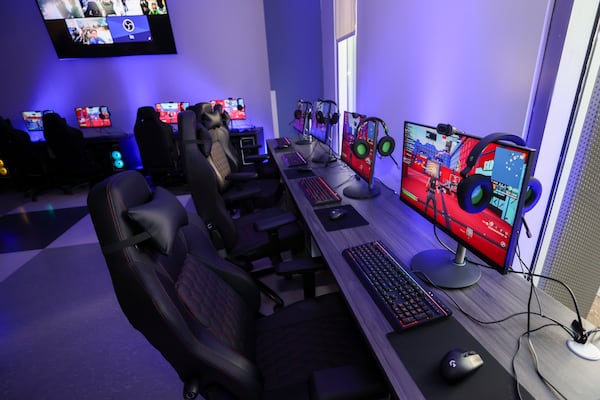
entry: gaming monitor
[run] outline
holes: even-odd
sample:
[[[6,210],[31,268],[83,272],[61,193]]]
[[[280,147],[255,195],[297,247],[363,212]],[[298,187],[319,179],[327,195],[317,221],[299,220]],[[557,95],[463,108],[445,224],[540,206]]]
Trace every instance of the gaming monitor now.
[[[165,0],[37,0],[38,7],[59,58],[103,57],[150,54],[175,54],[176,50],[171,25]]]
[[[87,107],[79,107],[75,108],[75,112],[79,127],[82,128],[94,128],[111,127],[112,125],[109,111],[107,106],[89,106]]]
[[[222,112],[226,112],[229,116],[232,121],[239,120],[246,120],[246,109],[243,98],[229,98],[227,99],[215,100],[211,100],[211,104],[214,110],[215,106],[220,106]]]
[[[312,114],[312,102],[302,100],[298,100],[297,106],[294,112],[293,128],[298,132],[303,135],[309,133],[310,129]]]
[[[42,120],[43,112],[41,111],[23,111],[22,114],[26,129],[31,132],[36,131],[43,131],[43,124]]]
[[[334,101],[319,99],[316,103],[315,109],[313,110],[310,130],[310,134],[319,142],[327,146],[327,152],[314,155],[311,161],[318,163],[328,163],[336,160],[331,147],[334,141],[333,134],[334,130],[333,125],[337,124],[337,118],[332,116],[337,115],[337,107]]]
[[[441,134],[433,127],[405,121],[400,200],[438,227],[459,243],[455,257],[447,250],[427,250],[414,256],[411,262],[411,268],[439,287],[454,288],[466,287],[477,282],[480,276],[479,267],[465,260],[465,254],[467,249],[501,272],[506,272],[512,263],[522,222],[521,216],[528,183],[534,163],[536,154],[534,150],[504,142],[490,143],[481,153],[464,179],[461,175],[471,151],[480,139],[461,133]],[[491,197],[481,212],[468,212],[459,205],[458,197],[464,195],[464,186],[459,186],[462,180],[475,174],[490,183]],[[480,192],[473,191],[468,201],[475,201]]]
[[[161,103],[155,103],[155,110],[159,113],[159,117],[162,122],[169,124],[177,124],[178,114],[182,111],[186,110],[189,106],[189,102],[165,102]]]
[[[374,121],[368,121],[362,125],[367,116],[356,113],[344,111],[343,120],[341,151],[340,159],[348,165],[356,174],[361,180],[345,187],[343,191],[344,195],[351,198],[364,199],[377,196],[381,191],[374,183],[375,149],[376,131],[377,127]],[[355,149],[358,141],[364,148],[358,155]],[[356,129],[361,125],[360,130]]]

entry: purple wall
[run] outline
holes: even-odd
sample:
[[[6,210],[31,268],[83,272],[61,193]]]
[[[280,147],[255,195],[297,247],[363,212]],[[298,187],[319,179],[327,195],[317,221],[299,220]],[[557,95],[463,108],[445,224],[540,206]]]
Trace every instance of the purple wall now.
[[[3,8],[3,22],[0,26],[3,60],[0,64],[2,80],[2,92],[0,100],[0,115],[10,119],[16,127],[24,129],[20,113],[25,110],[52,109],[65,116],[71,125],[76,123],[73,107],[102,104],[110,107],[115,131],[132,133],[137,107],[163,101],[188,101],[192,103],[225,97],[245,97],[249,123],[264,127],[266,138],[272,135],[269,75],[263,5],[262,0],[234,0],[211,2],[184,0],[167,2],[178,54],[90,59],[58,60],[35,1],[27,0]]]

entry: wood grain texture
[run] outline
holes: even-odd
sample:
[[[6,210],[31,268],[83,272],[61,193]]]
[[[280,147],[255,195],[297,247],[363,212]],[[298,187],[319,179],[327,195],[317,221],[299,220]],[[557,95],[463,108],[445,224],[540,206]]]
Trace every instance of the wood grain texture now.
[[[370,224],[365,226],[329,232],[325,230],[296,180],[289,180],[281,173],[288,190],[290,204],[296,207],[309,230],[314,242],[327,262],[355,318],[369,343],[397,398],[402,399],[423,399],[423,395],[386,337],[392,329],[341,254],[343,249],[369,241],[382,240],[405,265],[409,265],[411,257],[422,250],[441,247],[434,236],[432,225],[400,201],[396,193],[383,187],[380,196],[366,200],[354,200],[343,196],[342,204],[351,204]],[[478,284],[465,289],[444,292],[434,289],[453,310],[455,318],[488,350],[509,373],[513,375],[512,360],[521,339],[521,346],[516,358],[517,380],[537,399],[556,398],[535,371],[534,361],[524,337],[520,339],[527,329],[527,305],[531,286],[523,277],[515,274],[503,275],[494,270],[482,268],[482,278]],[[565,345],[569,336],[561,327],[547,327],[530,335],[542,375],[568,399],[600,399],[600,362],[587,361],[573,355]],[[534,296],[532,309],[569,327],[575,316],[573,312],[540,290],[536,290],[541,310]],[[339,161],[325,167],[313,165],[313,171],[324,178],[341,195],[343,186],[354,174]],[[501,323],[476,323],[460,311],[453,301],[457,303],[466,313],[483,322],[497,321],[518,313],[522,313]],[[551,323],[548,319],[532,315],[530,325],[532,329]],[[271,151],[272,141],[268,141],[268,149],[281,170],[285,169],[279,153]],[[315,144],[294,147],[309,158]],[[440,231],[439,235],[447,244],[456,245]]]

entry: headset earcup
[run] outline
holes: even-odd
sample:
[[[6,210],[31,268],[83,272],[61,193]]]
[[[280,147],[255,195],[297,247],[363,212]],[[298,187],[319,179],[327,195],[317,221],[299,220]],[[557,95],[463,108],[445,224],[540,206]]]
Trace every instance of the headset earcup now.
[[[316,119],[317,123],[321,124],[325,123],[325,121],[324,117],[323,112],[319,110],[316,114]]]
[[[459,205],[462,209],[469,213],[481,213],[487,206],[492,196],[492,189],[491,180],[489,176],[479,174],[475,174],[462,179],[457,188],[457,197]]]
[[[542,191],[542,185],[540,181],[534,177],[530,177],[529,184],[527,190],[525,194],[525,199],[523,209],[523,213],[525,213],[532,209],[537,203],[541,197]]]
[[[330,124],[333,125],[337,124],[339,121],[339,113],[335,112],[337,113],[333,113],[330,118]]]
[[[302,111],[300,109],[296,109],[294,112],[294,117],[297,121],[298,120],[302,118]]]
[[[369,156],[370,148],[369,144],[366,140],[362,139],[356,139],[353,144],[352,149],[352,151],[355,157],[359,159],[364,159],[368,157]]]
[[[386,134],[386,135],[381,138],[378,143],[378,151],[381,156],[388,156],[392,154],[395,148],[395,140],[390,136]]]

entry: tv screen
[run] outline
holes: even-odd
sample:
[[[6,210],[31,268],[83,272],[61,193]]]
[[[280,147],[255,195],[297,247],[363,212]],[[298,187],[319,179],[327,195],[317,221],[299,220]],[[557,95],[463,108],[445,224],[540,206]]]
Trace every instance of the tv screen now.
[[[231,120],[246,120],[246,110],[243,98],[227,98],[229,99],[213,100],[210,102],[214,110],[215,106],[221,107],[221,112],[227,112]]]
[[[26,129],[31,132],[32,131],[43,131],[43,126],[42,119],[43,111],[23,111],[22,114]]]
[[[40,12],[59,58],[103,57],[150,54],[175,54],[176,49],[167,7],[166,0],[37,0]]]
[[[86,107],[79,107],[75,108],[75,112],[78,123],[80,128],[88,128],[107,127],[111,127],[112,125],[109,111],[107,106],[90,106]]]
[[[178,115],[181,111],[186,110],[189,106],[189,102],[167,102],[163,103],[156,103],[155,106],[156,111],[159,113],[159,117],[162,122],[169,124],[177,124]]]
[[[466,178],[476,174],[490,180],[491,198],[483,211],[476,213],[466,211],[459,205],[457,188],[462,180],[461,173],[472,150],[481,139],[464,134],[440,134],[434,127],[405,121],[400,199],[450,236],[463,246],[492,266],[503,272],[511,265],[521,224],[522,207],[535,156],[535,150],[502,142],[490,143],[481,153]],[[452,265],[450,251],[440,250],[442,260],[439,265],[435,258],[423,257],[432,269],[431,274],[446,267],[449,277],[455,272],[460,274],[462,266]],[[446,285],[442,282],[434,282],[444,287],[462,287]],[[424,269],[420,264],[415,270]],[[471,196],[478,196],[475,190]]]

